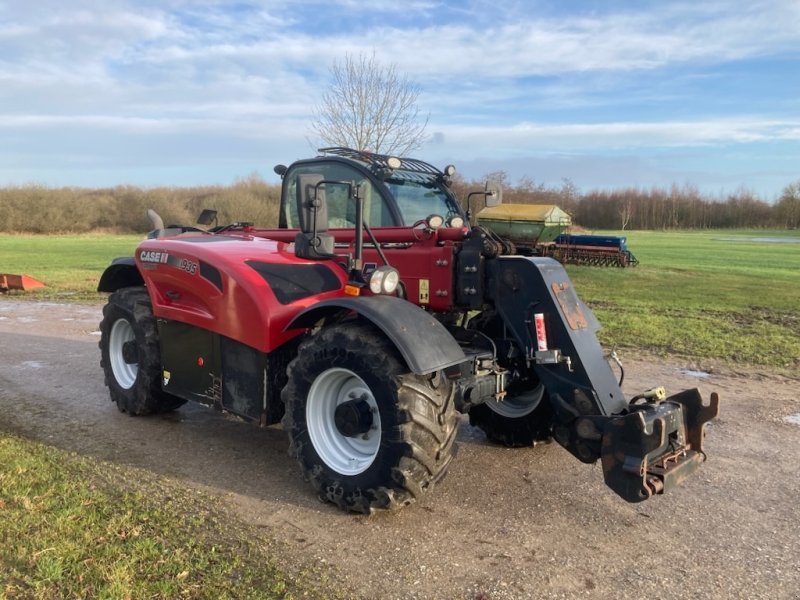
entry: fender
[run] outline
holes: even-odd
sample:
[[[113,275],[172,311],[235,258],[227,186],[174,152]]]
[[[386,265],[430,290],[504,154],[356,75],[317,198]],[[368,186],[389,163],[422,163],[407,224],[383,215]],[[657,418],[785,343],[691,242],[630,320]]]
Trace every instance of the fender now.
[[[103,273],[98,284],[97,292],[113,292],[125,287],[144,285],[144,281],[136,266],[134,257],[118,257],[113,260]]]
[[[401,354],[412,372],[422,375],[431,373],[467,361],[464,352],[449,331],[429,313],[408,301],[392,296],[371,296],[354,298],[345,297],[322,301],[298,314],[285,329],[310,328],[321,319],[343,312],[354,312],[366,319],[380,329],[392,342]]]

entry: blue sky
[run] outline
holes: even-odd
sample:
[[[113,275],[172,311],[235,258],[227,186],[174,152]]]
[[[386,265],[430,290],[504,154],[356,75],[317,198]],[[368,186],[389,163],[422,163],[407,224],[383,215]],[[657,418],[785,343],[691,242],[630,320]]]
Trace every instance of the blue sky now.
[[[504,169],[513,183],[524,176],[554,186],[569,178],[581,189],[693,184],[709,194],[734,192],[743,187],[772,201],[787,184],[800,180],[800,0],[656,2],[530,0],[445,2],[422,0],[314,0],[247,2],[160,0],[0,0],[0,185],[36,183],[57,186],[225,184],[254,173],[274,182],[273,165],[313,155],[316,146],[309,126],[315,104],[328,83],[332,62],[348,54],[373,53],[382,64],[394,64],[420,86],[419,108],[429,116],[428,140],[415,155],[439,165],[453,163],[469,179]]]

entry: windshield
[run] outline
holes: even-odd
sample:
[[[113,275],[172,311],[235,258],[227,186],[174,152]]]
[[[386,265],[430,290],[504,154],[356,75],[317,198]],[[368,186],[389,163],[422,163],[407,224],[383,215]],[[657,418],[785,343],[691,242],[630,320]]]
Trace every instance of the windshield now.
[[[411,225],[433,214],[440,215],[446,219],[455,214],[459,214],[458,208],[454,201],[444,188],[437,182],[433,180],[425,181],[415,181],[398,178],[390,178],[385,182],[387,187],[395,199],[403,220],[403,225]]]

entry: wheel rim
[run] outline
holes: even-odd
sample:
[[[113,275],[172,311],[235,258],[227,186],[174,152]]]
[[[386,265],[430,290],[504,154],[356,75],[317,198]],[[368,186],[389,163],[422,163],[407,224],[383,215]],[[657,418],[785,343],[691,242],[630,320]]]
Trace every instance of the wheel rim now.
[[[492,399],[486,401],[486,405],[494,412],[502,416],[509,418],[520,418],[528,415],[534,411],[540,403],[543,395],[544,387],[540,383],[537,387],[530,391],[499,401]]]
[[[135,383],[138,372],[138,363],[129,363],[124,360],[124,345],[135,340],[135,335],[132,327],[126,319],[119,319],[113,324],[109,338],[109,358],[114,376],[117,383],[122,389],[130,389]]]
[[[324,463],[339,474],[351,476],[364,472],[373,462],[379,451],[381,439],[381,425],[377,403],[368,385],[357,375],[349,370],[341,368],[331,368],[320,374],[311,386],[306,404],[306,420],[311,441],[317,453]],[[345,436],[340,432],[335,423],[336,406],[360,397],[368,404],[372,413],[372,427],[368,432],[352,437]]]

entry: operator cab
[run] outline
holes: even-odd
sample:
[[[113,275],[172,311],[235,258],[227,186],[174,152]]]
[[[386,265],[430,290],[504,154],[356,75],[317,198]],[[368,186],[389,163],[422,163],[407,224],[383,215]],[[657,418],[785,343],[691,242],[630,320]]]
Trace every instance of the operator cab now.
[[[441,215],[444,226],[463,227],[466,216],[449,187],[450,178],[456,169],[449,165],[444,172],[422,161],[358,151],[346,148],[327,148],[319,150],[322,155],[312,159],[299,161],[287,168],[279,165],[274,169],[283,179],[282,200],[279,221],[279,228],[299,228],[301,219],[298,213],[298,189],[301,175],[316,175],[324,182],[348,182],[350,186],[325,183],[329,228],[352,228],[356,226],[356,207],[349,193],[350,187],[358,187],[363,204],[363,217],[367,227],[408,227],[425,220],[432,215]]]

